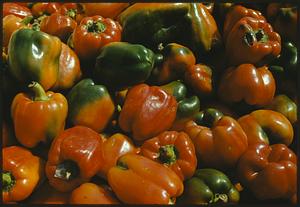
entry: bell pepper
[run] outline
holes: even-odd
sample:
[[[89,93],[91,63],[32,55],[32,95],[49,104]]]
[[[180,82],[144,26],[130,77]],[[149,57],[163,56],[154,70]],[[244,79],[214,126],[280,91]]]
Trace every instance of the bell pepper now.
[[[66,98],[62,94],[49,91],[46,93],[39,83],[33,81],[28,87],[34,92],[34,96],[30,96],[29,94],[21,93],[17,94],[13,101],[11,108],[12,119],[13,119],[16,137],[21,144],[29,148],[33,148],[40,142],[51,142],[60,132],[64,130],[65,122],[67,115],[68,108],[68,104]]]
[[[297,19],[298,13],[296,4],[280,3],[270,3],[268,5],[266,14],[268,18],[273,26],[274,30],[278,32],[282,37],[288,40],[295,42],[297,42]]]
[[[58,75],[57,79],[55,83],[51,88],[51,89],[56,90],[60,89],[61,90],[69,89],[73,87],[81,78],[82,77],[82,73],[80,65],[80,62],[75,52],[69,47],[66,44],[62,43],[61,54],[60,52],[59,63],[59,68]]]
[[[49,16],[47,16],[41,20],[40,25],[40,30],[51,35],[53,35],[59,37],[61,41],[65,42],[66,43],[69,37],[76,27],[77,25],[76,21],[72,19],[73,18],[61,14],[57,12],[58,13],[54,13]]]
[[[128,204],[169,204],[174,203],[174,199],[183,193],[183,184],[179,177],[170,169],[152,160],[142,156],[138,155],[130,154],[126,154],[119,158],[117,165],[109,170],[108,175],[108,182],[112,189],[116,195],[123,203]]]
[[[286,117],[280,113],[275,111],[269,110],[265,110],[256,110],[249,114],[245,115],[238,119],[238,121],[241,126],[246,134],[248,138],[248,144],[251,145],[262,142],[266,144],[272,144],[279,143],[286,144],[287,146],[291,144],[293,140],[294,134],[292,125]]]
[[[231,30],[228,34],[225,44],[226,51],[226,55],[229,64],[234,66],[246,63],[254,64],[259,66],[268,63],[274,59],[280,54],[281,48],[281,39],[278,33],[274,32],[272,26],[266,22],[255,18],[249,17],[244,17],[235,23]]]
[[[109,18],[114,19],[125,9],[131,4],[128,3],[80,3],[83,8],[85,15],[90,16],[99,15],[105,18]]]
[[[192,51],[188,48],[182,45],[180,45],[176,43],[171,43],[160,49],[159,54],[161,54],[163,58],[161,64],[154,69],[153,74],[157,83],[160,84],[164,84],[174,80],[181,79],[184,75],[185,71],[186,71],[196,63],[196,59]]]
[[[224,116],[218,111],[214,109],[208,109],[199,114],[196,119],[197,123],[193,121],[188,122],[184,130],[190,137],[194,143],[197,155],[198,162],[205,166],[212,167],[219,169],[223,169],[232,168],[236,165],[240,157],[246,150],[248,146],[247,137],[245,133],[237,121],[232,118],[228,116]]]
[[[177,102],[181,101],[186,98],[187,94],[187,90],[186,86],[181,82],[183,81],[178,80],[177,81],[173,81],[167,84],[160,86],[161,88],[169,94],[174,96],[175,97]]]
[[[96,58],[99,53],[101,48],[111,42],[117,42],[121,40],[121,31],[122,29],[118,22],[111,20],[113,19],[106,18],[106,19],[100,16],[93,16],[91,17],[86,17],[82,19],[79,25],[75,28],[72,39],[74,45],[74,49],[77,55],[79,56],[80,60],[88,61],[92,61]]]
[[[42,184],[42,186],[38,187],[32,194],[26,202],[27,205],[27,203],[32,204],[68,204],[69,202],[70,193],[66,193],[60,192],[54,189],[47,181]]]
[[[157,136],[145,141],[141,147],[141,154],[146,157],[157,162],[165,165],[171,169],[179,176],[181,180],[185,180],[188,178],[192,177],[196,169],[197,164],[197,160],[194,145],[193,143],[187,134],[183,132],[169,131],[165,131]]]
[[[212,94],[213,88],[212,71],[210,67],[206,65],[202,64],[197,64],[187,69],[184,75],[184,82],[191,87],[194,92],[198,95],[208,95]]]
[[[8,147],[2,148],[2,194],[3,202],[5,203],[21,201],[30,196],[35,189],[38,184],[43,178],[43,170],[44,164],[42,160],[38,157],[33,155],[30,151],[24,148],[17,146]]]
[[[58,12],[59,13],[65,16],[67,16],[71,18],[77,22],[77,24],[80,24],[81,20],[86,16],[84,13],[82,5],[79,3],[65,3],[61,5]]]
[[[153,52],[142,45],[136,44],[131,44],[124,42],[115,42],[107,45],[102,48],[96,60],[96,65],[94,71],[94,78],[101,83],[112,89],[116,89],[120,90],[143,82],[148,79],[155,64],[161,60],[161,56],[156,56]]]
[[[263,23],[267,22],[266,21],[265,17],[262,15],[260,11],[257,11],[240,5],[236,5],[231,7],[227,14],[224,22],[223,33],[223,38],[226,43],[227,39],[227,38],[232,29],[237,22],[244,17],[251,17],[256,19]]]
[[[231,67],[226,70],[221,78],[220,84],[219,85],[218,94],[221,99],[226,102],[229,103],[239,102],[243,100],[250,105],[254,105],[263,106],[269,104],[272,100],[274,96],[276,87],[275,81],[271,72],[269,71],[267,66],[260,67],[256,67],[251,64],[243,64],[236,67]]]
[[[215,169],[206,168],[204,169],[200,169],[196,170],[195,175],[191,178],[186,181],[184,185],[184,191],[183,195],[179,199],[179,203],[192,204],[204,204],[221,203],[219,202],[226,203],[238,203],[240,198],[239,192],[224,173],[220,171]]]
[[[28,83],[32,81],[36,81],[40,83],[46,91],[55,84],[58,75],[59,65],[59,59],[61,51],[61,42],[58,37],[51,36],[43,32],[31,30],[31,29],[22,28],[13,33],[10,40],[8,49],[8,53],[9,59],[8,58],[9,67],[11,74],[18,80],[24,83]]]
[[[291,124],[295,124],[297,121],[297,104],[287,96],[280,94],[282,95],[277,95],[273,100],[270,105],[269,105],[264,108],[276,111],[282,114],[289,120]]]
[[[261,143],[254,145],[250,146],[240,159],[237,169],[238,174],[241,181],[244,186],[250,189],[257,199],[262,200],[282,198],[288,199],[292,199],[293,196],[296,196],[297,190],[297,158],[293,151],[286,146],[282,144],[276,144],[270,146],[266,144]]]
[[[93,183],[84,183],[77,188],[72,191],[70,199],[70,204],[120,204],[109,190],[101,186],[99,186]]]
[[[82,126],[75,126],[64,131],[55,138],[52,143],[48,154],[48,158],[45,169],[50,185],[60,192],[68,192],[73,190],[84,182],[88,182],[98,171],[103,166],[103,149],[102,151],[103,141],[101,136],[90,128]]]
[[[3,17],[4,17],[11,14],[21,18],[26,18],[24,17],[32,16],[30,9],[29,9],[26,7],[19,5],[15,3],[3,3]]]
[[[119,125],[122,130],[126,132],[131,132],[134,140],[138,141],[142,141],[149,138],[153,137],[159,134],[164,131],[168,130],[172,125],[176,117],[177,104],[176,100],[173,96],[168,94],[157,86],[149,86],[145,84],[140,84],[131,88],[128,92],[123,106],[121,112],[119,116]]]
[[[106,127],[109,123],[113,116],[115,111],[115,106],[113,101],[110,95],[105,86],[101,85],[97,85],[90,79],[83,79],[72,88],[67,97],[69,105],[68,121],[69,121],[71,125],[80,125],[88,127],[98,132],[102,132]]]
[[[98,174],[99,175],[104,178],[107,178],[107,176],[109,169],[117,165],[117,161],[121,156],[129,153],[136,154],[140,151],[139,149],[135,147],[130,138],[120,133],[116,133],[111,136],[104,141],[103,148],[103,155],[104,161],[103,166],[100,170]]]
[[[60,8],[61,4],[56,2],[48,3],[42,2],[38,2],[40,3],[33,3],[30,5],[33,16],[38,17],[44,15],[50,15],[54,13],[58,12],[59,8]]]

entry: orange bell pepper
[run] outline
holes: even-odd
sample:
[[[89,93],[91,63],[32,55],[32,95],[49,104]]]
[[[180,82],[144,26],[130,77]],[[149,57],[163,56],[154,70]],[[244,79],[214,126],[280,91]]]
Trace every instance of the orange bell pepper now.
[[[38,157],[33,155],[30,151],[24,148],[17,146],[10,146],[2,149],[2,159],[3,163],[2,167],[2,192],[3,202],[6,203],[12,202],[21,201],[30,196],[36,187],[43,177],[44,162]]]
[[[60,132],[64,130],[65,122],[67,116],[68,106],[66,98],[62,94],[49,91],[46,93],[40,84],[36,82],[32,82],[28,87],[36,94],[32,97],[24,93],[20,93],[16,95],[11,106],[11,111],[16,137],[21,144],[27,147],[32,148],[36,146],[40,142],[48,142],[55,138]]]
[[[77,187],[81,184],[90,180],[99,170],[103,164],[103,150],[102,152],[103,141],[100,135],[94,131],[89,128],[81,126],[74,126],[76,127],[70,128],[59,134],[53,141],[50,149],[48,155],[48,160],[46,164],[46,174],[49,180],[50,185],[54,187],[57,191],[66,192],[71,191]]]
[[[33,16],[38,17],[44,15],[51,15],[53,13],[58,12],[59,8],[60,8],[61,4],[56,2],[48,3],[42,2],[38,2],[40,3],[33,3],[32,8],[31,6],[31,11],[33,15]]]
[[[135,147],[130,138],[122,134],[118,133],[116,133],[103,142],[103,155],[104,161],[103,166],[100,170],[99,175],[105,178],[107,177],[107,174],[110,168],[116,166],[117,162],[117,161],[121,156],[126,154],[129,153],[137,154],[140,150],[139,149]]]
[[[108,180],[109,184],[116,195],[121,201],[127,204],[169,204],[173,202],[178,196],[182,194],[183,190],[183,184],[179,177],[170,169],[152,160],[142,156],[138,155],[131,154],[127,154],[119,158],[117,166],[110,169],[108,173]]]
[[[251,145],[258,143],[272,144],[279,143],[284,144],[288,146],[292,143],[294,134],[292,125],[286,117],[280,113],[275,111],[269,110],[256,110],[247,115],[245,115],[238,119],[238,121],[241,126],[246,134],[248,138],[248,144]]]
[[[140,84],[131,88],[128,92],[122,109],[119,118],[119,124],[120,128],[126,132],[132,132],[133,138],[138,141],[142,141],[155,136],[162,132],[167,130],[171,128],[172,124],[176,117],[177,103],[175,97],[165,92],[164,90],[157,86],[149,86],[145,84]]]
[[[125,9],[131,4],[128,3],[81,3],[82,6],[84,10],[84,12],[86,16],[90,16],[99,15],[105,18],[109,18],[114,19]]]
[[[117,200],[109,190],[101,186],[99,186],[93,183],[84,183],[77,188],[72,191],[70,199],[70,204],[120,204]]]
[[[157,136],[145,141],[141,147],[141,153],[142,155],[167,166],[171,169],[183,180],[192,177],[196,169],[197,164],[197,160],[194,145],[193,143],[187,134],[183,132],[169,131],[165,131]]]
[[[275,81],[272,74],[266,66],[256,68],[253,64],[243,64],[237,67],[231,67],[226,70],[223,75],[220,82],[219,87],[219,97],[224,101],[230,103],[238,102],[244,100],[247,104],[251,105],[255,105],[262,106],[269,104],[272,100],[274,96],[276,87],[275,85]]]
[[[3,6],[3,17],[7,16],[8,15],[12,14],[21,18],[27,17],[28,16],[32,16],[30,9],[28,9],[28,8],[18,4],[14,3],[4,3]]]

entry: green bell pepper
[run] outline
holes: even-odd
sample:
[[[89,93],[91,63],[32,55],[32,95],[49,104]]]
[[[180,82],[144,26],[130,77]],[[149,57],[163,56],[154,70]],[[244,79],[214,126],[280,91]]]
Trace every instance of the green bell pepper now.
[[[156,56],[153,52],[142,45],[137,44],[133,44],[122,42],[113,42],[104,46],[101,50],[96,60],[96,64],[95,69],[93,73],[94,78],[100,83],[105,85],[111,89],[115,89],[120,90],[143,82],[148,79],[157,61],[163,58],[160,56]]]
[[[46,91],[53,86],[57,80],[59,67],[59,59],[61,51],[62,45],[61,41],[57,37],[49,35],[43,32],[30,29],[23,28],[16,31],[11,37],[8,48],[8,61],[10,72],[16,79],[25,84],[28,84],[33,81],[39,82]]]
[[[105,86],[101,85],[95,85],[91,79],[83,79],[72,88],[67,97],[68,102],[69,106],[68,120],[71,125],[79,125],[86,126],[98,132],[102,132],[106,127],[110,121],[113,117],[115,110],[115,105],[112,99]]]
[[[179,199],[179,203],[181,202],[191,204],[207,204],[220,202],[229,203],[237,203],[240,197],[239,192],[233,185],[226,175],[220,171],[213,169],[198,169],[193,177],[187,180],[184,185],[184,190],[183,194]]]
[[[177,81],[173,81],[167,84],[160,86],[163,90],[172,95],[175,97],[177,102],[179,102],[183,100],[186,97],[187,93],[187,89],[185,85],[180,81],[179,80]]]

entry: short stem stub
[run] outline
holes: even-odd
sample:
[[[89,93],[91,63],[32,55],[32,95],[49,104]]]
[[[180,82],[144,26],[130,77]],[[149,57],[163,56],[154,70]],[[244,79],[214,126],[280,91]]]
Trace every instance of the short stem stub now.
[[[227,203],[228,201],[228,196],[225,194],[221,194],[218,193],[214,194],[214,195],[211,201],[209,202],[211,203],[215,203],[220,201],[224,203]]]
[[[161,162],[165,164],[170,165],[176,162],[177,158],[177,157],[176,153],[177,155],[176,149],[174,145],[166,145],[159,148],[159,156],[158,158]]]
[[[3,172],[2,174],[3,190],[3,191],[7,192],[11,190],[15,183],[16,182],[14,177],[13,176],[10,172]]]
[[[91,20],[89,21],[88,21],[86,25],[87,29],[88,32],[97,33],[101,33],[105,31],[106,29],[106,28],[105,24],[101,21],[95,21]]]

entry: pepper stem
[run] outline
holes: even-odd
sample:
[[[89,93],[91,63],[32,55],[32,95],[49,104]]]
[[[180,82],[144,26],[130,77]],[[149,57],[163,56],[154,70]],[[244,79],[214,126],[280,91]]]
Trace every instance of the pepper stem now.
[[[101,33],[105,31],[106,29],[106,27],[104,23],[100,21],[94,21],[90,20],[89,22],[88,20],[86,27],[87,25],[87,31],[90,32],[97,33]]]
[[[221,194],[218,193],[214,194],[214,195],[211,201],[209,202],[211,203],[215,203],[219,201],[223,201],[221,202],[226,203],[228,202],[228,196],[225,194]]]
[[[37,82],[33,82],[27,86],[35,93],[34,98],[33,100],[36,101],[45,101],[49,100],[49,98],[41,85]]]
[[[7,192],[11,190],[11,189],[14,185],[16,181],[15,180],[15,179],[11,173],[9,172],[3,172],[2,174],[3,190]]]
[[[166,145],[159,148],[159,155],[158,159],[163,163],[169,165],[170,165],[176,162],[177,158],[177,151],[174,145]]]
[[[67,16],[68,16],[73,19],[75,19],[77,12],[77,10],[75,9],[69,9],[67,12]]]
[[[69,160],[66,160],[61,163],[57,165],[54,175],[55,178],[57,178],[65,180],[71,180],[75,178],[79,175],[80,170],[77,164],[73,161]]]

